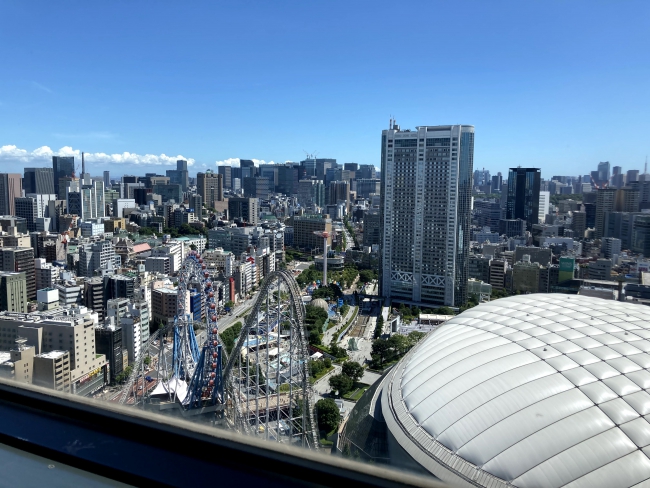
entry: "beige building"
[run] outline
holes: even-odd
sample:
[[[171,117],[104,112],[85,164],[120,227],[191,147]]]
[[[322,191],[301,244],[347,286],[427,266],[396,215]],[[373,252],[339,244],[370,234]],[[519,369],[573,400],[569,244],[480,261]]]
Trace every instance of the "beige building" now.
[[[70,371],[70,356],[68,351],[60,351],[56,350],[45,353],[39,354],[33,357],[33,365],[34,371],[33,384],[63,392],[71,392]],[[85,385],[82,382],[81,387]]]
[[[152,311],[151,316],[155,323],[172,324],[177,312],[178,289],[162,288],[153,289],[151,294],[152,298]],[[186,299],[185,310],[190,310],[190,301],[189,303],[190,294],[186,292]]]
[[[21,338],[16,341],[16,345],[8,352],[0,351],[0,377],[17,381],[23,383],[32,383],[34,371],[33,367],[34,351],[34,347],[25,345],[26,340]]]
[[[314,234],[315,231],[326,231],[330,233],[328,240],[328,246],[332,245],[332,222],[330,218],[325,218],[321,215],[306,215],[293,218],[294,240],[294,247],[312,249],[323,249],[323,238]]]
[[[199,172],[197,175],[197,193],[202,197],[204,206],[211,208],[214,208],[214,203],[224,201],[223,192],[223,175],[217,173],[209,172],[203,173]]]
[[[87,395],[103,387],[108,381],[106,355],[96,354],[94,327],[98,324],[97,314],[82,306],[71,306],[43,312],[23,313],[0,312],[0,350],[7,350],[14,346],[16,340],[21,337],[26,339],[26,344],[34,347],[36,355],[56,351],[69,351],[70,388],[72,392],[81,395]]]
[[[16,312],[27,312],[27,308],[28,300],[27,293],[26,276],[24,272],[0,272],[0,310]]]

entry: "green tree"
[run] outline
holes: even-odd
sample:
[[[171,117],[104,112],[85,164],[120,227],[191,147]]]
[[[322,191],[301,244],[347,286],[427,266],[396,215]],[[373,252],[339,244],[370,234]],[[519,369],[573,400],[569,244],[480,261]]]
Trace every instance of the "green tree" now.
[[[191,244],[190,247],[191,250],[195,251],[197,248],[195,244]]]
[[[233,301],[229,300],[226,303],[225,301],[224,307],[227,308],[232,309],[235,305]]]
[[[150,356],[146,356],[143,361],[145,365],[149,366],[151,362],[151,358]]]
[[[379,361],[379,366],[383,366],[384,361],[390,357],[391,351],[391,347],[388,340],[379,338],[373,341],[372,346],[371,352],[371,356],[376,357]]]
[[[318,429],[327,433],[334,431],[338,426],[340,422],[340,416],[339,409],[334,400],[327,398],[329,399],[322,399],[315,403],[315,411],[318,421]]]
[[[409,348],[407,337],[400,334],[393,334],[388,340],[389,345],[392,350],[392,356],[400,356],[404,354]]]
[[[360,363],[352,361],[347,361],[342,364],[342,374],[347,376],[353,380],[353,383],[360,381],[364,374],[364,369]]]
[[[323,360],[323,362],[324,364],[327,369],[331,368],[332,364],[332,362],[330,358],[326,357]]]
[[[365,283],[370,282],[375,279],[377,278],[377,274],[372,270],[363,270],[359,272],[359,274],[360,280]]]
[[[382,333],[384,322],[383,316],[380,314],[377,319],[376,324],[376,326],[374,332],[374,339],[379,339]]]
[[[416,345],[420,340],[426,336],[425,332],[413,331],[407,335],[408,346],[408,350],[409,349]]]
[[[230,354],[234,346],[235,342],[239,337],[241,330],[243,327],[242,322],[236,322],[236,323],[224,331],[220,335],[220,339],[228,354]]]
[[[343,374],[339,374],[331,376],[329,380],[329,384],[332,389],[338,391],[339,395],[343,395],[347,393],[352,389],[354,385],[353,381],[350,377]]]

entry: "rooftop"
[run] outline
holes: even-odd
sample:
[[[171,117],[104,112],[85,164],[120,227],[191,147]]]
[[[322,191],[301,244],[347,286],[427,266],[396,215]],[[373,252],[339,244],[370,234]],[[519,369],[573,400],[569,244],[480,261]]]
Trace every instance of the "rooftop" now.
[[[50,359],[56,359],[67,354],[67,351],[63,351],[55,350],[36,355],[35,357]]]
[[[650,324],[646,307],[585,296],[550,294],[531,294],[510,297],[479,305],[458,315],[424,339],[389,375],[392,387],[383,389],[384,412],[389,429],[399,443],[423,467],[447,481],[464,479],[476,486],[538,486],[541,481],[544,486],[632,486],[650,478],[650,421],[645,417],[650,411],[650,396],[645,390],[650,387]]]

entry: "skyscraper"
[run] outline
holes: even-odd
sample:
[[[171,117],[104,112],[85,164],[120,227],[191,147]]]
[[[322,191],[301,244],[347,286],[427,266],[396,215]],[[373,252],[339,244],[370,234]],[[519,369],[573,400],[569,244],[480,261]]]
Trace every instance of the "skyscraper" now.
[[[598,171],[599,181],[604,182],[609,182],[610,174],[610,163],[608,162],[600,162],[598,165]]]
[[[170,184],[176,184],[181,185],[182,191],[186,191],[189,185],[189,179],[187,165],[187,161],[183,160],[177,160],[177,170],[167,170],[166,174],[170,179]]]
[[[110,176],[110,172],[108,171],[104,171],[103,173],[104,187],[105,189],[109,189],[111,187]]]
[[[232,187],[232,170],[231,166],[227,166],[223,165],[225,166],[218,166],[218,172],[223,178],[223,185],[225,189],[231,189]]]
[[[60,188],[60,179],[65,178],[71,178],[75,171],[74,164],[74,157],[68,157],[52,156],[53,172],[53,176],[54,192],[59,200],[63,200],[66,199],[66,188],[64,187]]]
[[[26,194],[28,193],[49,194],[55,194],[53,174],[53,168],[41,167],[39,168],[24,168],[23,188]]]
[[[206,207],[213,208],[216,201],[224,201],[223,192],[223,175],[215,173],[209,170],[205,173],[198,172],[197,177],[197,192],[202,198],[203,203]]]
[[[615,188],[602,188],[597,190],[596,212],[595,221],[595,236],[598,240],[604,236],[605,214],[614,211],[617,191]]]
[[[413,131],[402,131],[391,121],[391,128],[382,131],[381,168],[382,181],[381,198],[382,217],[381,294],[394,300],[427,305],[460,306],[467,300],[468,256],[470,233],[470,213],[473,166],[474,127],[464,125],[422,126]]]
[[[0,173],[0,215],[15,215],[15,198],[22,197],[22,178],[20,174],[16,173]]]
[[[539,206],[541,175],[541,170],[538,168],[510,168],[508,179],[508,191],[506,207],[506,219],[521,219],[526,221],[527,228],[530,229],[533,224],[537,224],[539,220]]]

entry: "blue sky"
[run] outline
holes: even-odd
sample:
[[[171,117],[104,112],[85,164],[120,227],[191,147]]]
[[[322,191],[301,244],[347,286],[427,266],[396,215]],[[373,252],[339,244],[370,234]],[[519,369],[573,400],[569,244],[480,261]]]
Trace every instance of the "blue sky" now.
[[[114,176],[170,169],[179,155],[192,160],[191,174],[235,157],[280,162],[304,159],[304,151],[348,162],[379,165],[380,134],[393,114],[402,128],[453,123],[473,124],[476,128],[475,167],[502,172],[515,165],[542,167],[542,176],[585,174],[605,159],[626,169],[641,169],[650,148],[650,50],[650,3],[646,1],[572,1],[342,2],[216,2],[114,1],[108,2],[0,0],[0,171],[18,171],[20,167],[46,165],[52,154],[90,153],[92,175],[108,168]]]

